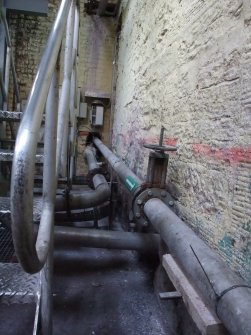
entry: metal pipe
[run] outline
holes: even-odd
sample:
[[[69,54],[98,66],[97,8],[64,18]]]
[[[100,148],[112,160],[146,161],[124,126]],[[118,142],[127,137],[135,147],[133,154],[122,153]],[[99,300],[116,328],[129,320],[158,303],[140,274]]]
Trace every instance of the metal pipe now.
[[[189,227],[160,200],[155,198],[147,201],[144,207],[144,212],[168,247],[169,251],[175,258],[189,277],[191,278],[202,295],[207,301],[210,306],[215,309],[217,314],[228,330],[233,335],[251,335],[251,319],[249,314],[251,309],[251,287],[247,287],[244,281],[227,266],[214,251],[207,246]],[[194,253],[195,252],[200,262],[199,263]]]
[[[108,184],[104,176],[97,173],[93,178],[93,182],[94,184],[95,190],[86,191],[79,194],[75,194],[71,192],[68,197],[69,202],[67,205],[67,199],[63,196],[56,196],[56,211],[64,211],[68,205],[70,209],[82,209],[95,207],[100,205],[109,200],[111,192]]]
[[[160,239],[158,234],[150,234],[136,233],[116,231],[109,231],[90,229],[83,228],[61,227],[56,226],[55,231],[54,238],[55,246],[61,246],[71,245],[75,247],[84,247],[103,248],[125,250],[134,250],[142,252],[157,253]]]
[[[13,162],[12,167],[11,190],[11,211],[13,239],[16,253],[19,261],[26,272],[33,273],[38,272],[44,264],[46,259],[50,243],[50,239],[43,239],[43,246],[38,240],[39,248],[38,250],[34,244],[33,223],[33,192],[36,150],[39,134],[39,130],[41,123],[46,100],[51,83],[63,35],[71,0],[62,0],[58,13],[51,32],[43,55],[27,102],[26,109],[20,125],[17,137]],[[41,234],[45,230],[43,225],[47,220],[47,216],[50,220],[52,208],[46,203],[43,207],[42,217],[40,226]],[[49,169],[45,164],[44,169]],[[53,178],[56,176],[51,171]],[[47,231],[44,235],[48,236]],[[39,232],[39,238],[41,237]]]
[[[5,89],[5,83],[4,85],[3,75],[1,69],[0,70],[0,87],[2,95],[3,101],[6,102],[7,100],[7,93]]]
[[[84,152],[84,156],[86,160],[89,172],[93,171],[94,170],[99,168],[99,166],[96,159],[96,149],[90,146],[87,146]]]
[[[5,80],[4,78],[5,85],[6,99],[5,110],[9,109],[8,108],[8,102],[9,82],[10,66],[10,48],[11,47],[7,46],[6,51],[6,55],[5,72]]]
[[[120,159],[109,149],[102,143],[102,141],[97,138],[94,137],[93,141],[95,145],[109,163],[120,179],[126,187],[128,191],[132,194],[134,194],[137,189],[143,184],[143,181],[139,178],[126,166],[124,162]]]
[[[74,35],[73,38],[72,63],[72,67],[73,69],[72,72],[71,83],[70,114],[71,118],[70,139],[70,152],[69,183],[71,186],[73,177],[74,172],[75,152],[75,145],[77,133],[76,129],[77,127],[77,118],[76,114],[77,102],[77,61],[78,48],[79,30],[79,13],[77,5],[75,8]]]
[[[11,41],[9,32],[8,25],[4,11],[3,12],[3,8],[1,11],[1,16],[3,23],[5,31],[6,41],[7,47],[9,48],[10,66],[12,71],[14,88],[16,97],[17,103],[20,103],[20,95],[19,90],[18,83],[15,66],[13,54],[12,49]]]
[[[70,101],[71,78],[72,70],[72,52],[73,42],[74,24],[75,6],[75,2],[73,1],[68,15],[66,31],[65,51],[64,60],[64,75],[60,98],[59,105],[58,127],[57,150],[57,174],[61,173],[62,176],[65,177],[67,173],[67,157],[68,135],[68,130]]]
[[[48,168],[44,169],[43,174],[43,206],[47,205],[48,211],[47,215],[42,216],[40,223],[43,227],[43,230],[39,229],[36,247],[40,254],[47,255],[45,264],[41,272],[41,321],[42,333],[50,335],[52,334],[52,287],[53,265],[53,246],[54,224],[54,208],[57,184],[56,171],[56,159],[55,154],[56,150],[57,126],[57,85],[57,77],[54,73],[51,84],[46,104],[46,111],[44,143],[44,163]],[[43,241],[50,241],[49,249],[47,252],[47,246]]]

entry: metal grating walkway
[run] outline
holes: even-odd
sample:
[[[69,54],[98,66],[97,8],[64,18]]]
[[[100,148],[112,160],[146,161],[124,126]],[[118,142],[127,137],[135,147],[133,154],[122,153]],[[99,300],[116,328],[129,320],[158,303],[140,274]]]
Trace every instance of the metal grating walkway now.
[[[9,263],[14,261],[14,248],[13,244],[11,231],[10,227],[7,226],[1,222],[0,223],[0,263]]]

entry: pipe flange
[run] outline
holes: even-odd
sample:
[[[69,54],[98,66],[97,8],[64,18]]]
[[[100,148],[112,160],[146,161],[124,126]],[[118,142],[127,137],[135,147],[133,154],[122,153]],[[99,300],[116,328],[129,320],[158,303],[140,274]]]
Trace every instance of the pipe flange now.
[[[163,201],[168,207],[172,207],[174,204],[174,199],[166,190],[158,188],[147,188],[141,192],[134,198],[132,206],[134,217],[138,225],[142,227],[147,227],[150,225],[150,221],[147,218],[144,213],[144,206],[146,202],[152,198],[157,198]]]

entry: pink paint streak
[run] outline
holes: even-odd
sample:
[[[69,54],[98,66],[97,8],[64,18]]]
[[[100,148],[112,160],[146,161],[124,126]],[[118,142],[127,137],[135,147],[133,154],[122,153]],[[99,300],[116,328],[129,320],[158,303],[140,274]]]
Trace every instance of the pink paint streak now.
[[[228,162],[231,164],[234,164],[242,162],[251,162],[251,147],[242,147],[220,148],[214,148],[207,144],[193,144],[192,147],[193,153],[196,155],[204,156],[205,157],[223,161]]]

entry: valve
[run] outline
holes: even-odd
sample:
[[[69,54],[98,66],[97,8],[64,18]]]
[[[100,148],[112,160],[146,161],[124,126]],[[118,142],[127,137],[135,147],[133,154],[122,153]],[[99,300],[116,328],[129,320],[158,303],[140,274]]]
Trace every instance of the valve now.
[[[159,141],[159,145],[155,144],[144,144],[144,146],[145,148],[154,150],[156,152],[165,153],[163,152],[169,151],[174,152],[172,151],[177,151],[177,147],[173,146],[163,146],[164,132],[166,130],[165,127],[162,126],[161,129]]]

